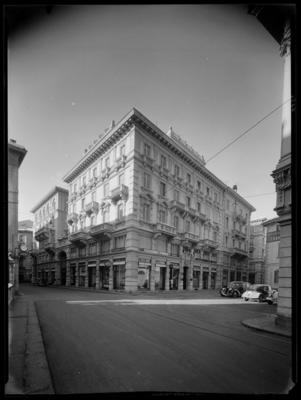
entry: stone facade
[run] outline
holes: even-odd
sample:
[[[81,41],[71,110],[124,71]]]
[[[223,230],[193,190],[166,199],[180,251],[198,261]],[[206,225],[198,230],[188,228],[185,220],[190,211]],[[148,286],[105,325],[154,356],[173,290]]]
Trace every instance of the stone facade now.
[[[57,263],[59,270],[66,269],[66,285],[114,290],[135,291],[139,289],[148,290],[184,290],[217,288],[231,280],[240,279],[247,280],[250,233],[250,214],[255,209],[234,190],[228,187],[206,168],[204,159],[171,129],[167,133],[163,132],[137,110],[133,109],[117,124],[113,124],[85,153],[83,157],[63,179],[69,186],[68,215],[69,235],[56,242],[54,259]]]
[[[266,229],[266,241],[265,264],[265,280],[264,278],[265,283],[270,284],[273,288],[278,289],[279,285],[279,254],[280,232],[280,228],[278,222],[278,218],[274,218],[264,222],[264,226]]]
[[[259,219],[251,221],[251,226],[250,249],[249,274],[249,282],[253,284],[266,283],[265,278],[265,261],[266,239],[266,229],[264,225],[266,218],[264,219]]]

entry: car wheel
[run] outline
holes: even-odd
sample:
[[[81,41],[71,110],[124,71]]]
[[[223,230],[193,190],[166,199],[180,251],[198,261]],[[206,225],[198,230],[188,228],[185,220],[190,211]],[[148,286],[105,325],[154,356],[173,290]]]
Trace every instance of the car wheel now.
[[[263,297],[261,294],[258,299],[258,300],[261,304],[263,301]]]
[[[250,300],[248,298],[244,298],[245,302],[246,301]]]
[[[233,297],[236,298],[238,297],[238,295],[237,291],[234,291],[233,293]]]

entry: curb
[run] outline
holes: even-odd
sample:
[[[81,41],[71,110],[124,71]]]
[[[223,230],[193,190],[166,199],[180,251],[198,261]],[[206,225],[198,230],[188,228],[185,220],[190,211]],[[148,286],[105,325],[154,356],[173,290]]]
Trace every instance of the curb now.
[[[255,330],[262,331],[281,336],[289,338],[293,337],[292,336],[291,332],[276,325],[275,320],[275,315],[266,315],[257,318],[249,319],[241,321],[241,324],[247,327]]]
[[[52,381],[49,370],[48,362],[46,356],[41,330],[34,303],[29,301],[28,306],[28,318],[27,325],[26,346],[25,357],[24,380],[24,394],[55,394],[52,383]]]

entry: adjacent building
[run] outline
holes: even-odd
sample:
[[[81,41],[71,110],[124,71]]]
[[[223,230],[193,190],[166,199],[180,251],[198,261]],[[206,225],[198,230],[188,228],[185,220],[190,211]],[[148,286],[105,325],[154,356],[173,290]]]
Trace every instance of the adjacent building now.
[[[266,220],[263,224],[266,230],[266,238],[265,261],[265,277],[264,282],[270,284],[273,288],[278,289],[279,283],[279,251],[280,237],[280,233],[279,218],[272,218],[274,219]]]
[[[15,140],[10,139],[8,143],[8,216],[8,268],[10,292],[9,302],[13,296],[13,291],[18,291],[19,285],[19,272],[18,274],[19,263],[18,256],[19,258],[18,247],[18,198],[19,176],[19,169],[27,152],[27,151],[24,147],[17,144]]]
[[[56,186],[30,211],[34,214],[34,236],[39,244],[39,251],[37,257],[37,267],[32,279],[33,283],[64,284],[66,283],[66,274],[64,269],[60,267],[56,250],[57,245],[61,239],[66,234],[67,228],[67,213],[68,191],[69,190]]]
[[[45,264],[61,284],[104,289],[134,291],[138,289],[151,290],[184,290],[217,288],[234,279],[248,280],[250,233],[250,215],[256,209],[237,193],[237,187],[231,189],[206,168],[204,159],[170,128],[166,134],[134,108],[117,125],[113,122],[108,130],[93,143],[78,162],[63,178],[69,186],[68,211],[68,234],[49,244],[50,236],[49,226],[40,226],[46,203],[54,193],[34,208],[36,232],[36,237],[44,251]]]
[[[268,219],[264,218],[251,221],[251,225],[250,227],[251,231],[250,240],[250,247],[249,276],[248,281],[253,284],[263,283],[267,283],[264,278],[265,278],[265,260],[266,238],[266,229],[263,223]]]
[[[35,267],[36,261],[37,243],[33,236],[33,221],[29,220],[25,220],[23,221],[19,221],[18,226],[18,238],[19,260],[19,282],[32,282],[33,268]]]

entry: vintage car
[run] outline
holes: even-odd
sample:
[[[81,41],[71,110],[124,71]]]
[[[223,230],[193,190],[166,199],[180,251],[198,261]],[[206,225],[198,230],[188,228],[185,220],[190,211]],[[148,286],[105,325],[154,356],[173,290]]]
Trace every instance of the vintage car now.
[[[241,281],[231,281],[228,285],[222,288],[221,287],[220,294],[221,296],[226,297],[241,297],[242,293],[246,291],[250,286],[250,284],[249,282]]]
[[[277,304],[278,302],[278,290],[276,289],[274,289],[271,294],[272,295],[268,296],[266,300],[268,304]]]
[[[247,300],[262,302],[267,301],[267,298],[271,295],[273,291],[270,285],[264,284],[253,284],[243,293],[241,297],[246,301],[249,301]]]

